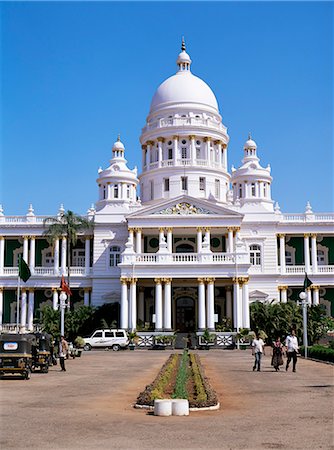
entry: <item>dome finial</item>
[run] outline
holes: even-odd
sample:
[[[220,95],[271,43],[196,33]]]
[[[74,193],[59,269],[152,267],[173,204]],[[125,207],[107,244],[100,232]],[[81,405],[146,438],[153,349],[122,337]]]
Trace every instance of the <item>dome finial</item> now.
[[[248,135],[248,140],[251,140],[252,139],[251,132],[249,132]]]
[[[184,41],[184,36],[182,36],[182,38],[181,51],[186,51],[185,40]]]
[[[120,133],[118,133],[117,141],[120,142]]]

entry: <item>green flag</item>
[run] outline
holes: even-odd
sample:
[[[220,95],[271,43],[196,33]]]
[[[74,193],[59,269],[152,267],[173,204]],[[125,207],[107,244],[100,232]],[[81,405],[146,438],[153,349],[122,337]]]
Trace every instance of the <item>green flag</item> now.
[[[25,282],[31,277],[31,273],[29,268],[27,264],[23,258],[22,255],[19,255],[19,262],[18,266],[19,270],[19,277]]]
[[[310,287],[313,283],[312,282],[308,277],[306,271],[305,273],[304,286],[303,284],[304,290],[305,290]]]

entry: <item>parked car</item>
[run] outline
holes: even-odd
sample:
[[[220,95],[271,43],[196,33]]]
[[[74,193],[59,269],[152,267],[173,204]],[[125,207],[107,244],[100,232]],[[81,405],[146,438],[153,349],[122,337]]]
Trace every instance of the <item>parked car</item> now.
[[[97,330],[89,337],[84,338],[84,350],[87,351],[91,350],[93,348],[103,348],[112,349],[113,351],[117,351],[128,346],[129,342],[128,336],[126,331],[121,329],[101,329]]]

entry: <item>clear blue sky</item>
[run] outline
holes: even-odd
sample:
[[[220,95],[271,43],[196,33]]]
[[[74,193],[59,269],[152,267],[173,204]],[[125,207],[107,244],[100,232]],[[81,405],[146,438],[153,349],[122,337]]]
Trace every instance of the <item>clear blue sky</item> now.
[[[186,39],[187,49],[193,61],[192,72],[208,83],[216,95],[222,116],[229,133],[228,164],[238,166],[243,156],[243,145],[250,130],[257,143],[262,165],[271,164],[273,180],[272,194],[284,212],[303,212],[307,201],[311,202],[314,211],[332,211],[333,204],[333,3],[303,2],[209,2],[49,3],[1,3],[1,114],[2,136],[0,199],[6,214],[25,214],[29,203],[33,204],[36,214],[55,215],[60,204],[78,213],[84,213],[97,198],[97,168],[108,166],[112,145],[119,132],[126,147],[126,156],[131,168],[137,165],[141,171],[141,152],[139,138],[155,90],[162,81],[174,73],[182,34]]]

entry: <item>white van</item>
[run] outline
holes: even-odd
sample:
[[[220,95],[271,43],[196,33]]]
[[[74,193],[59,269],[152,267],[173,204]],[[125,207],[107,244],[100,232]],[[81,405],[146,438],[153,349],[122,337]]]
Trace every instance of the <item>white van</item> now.
[[[94,348],[108,348],[117,351],[125,347],[129,344],[129,340],[126,331],[121,329],[101,329],[96,331],[89,337],[84,339],[84,350],[88,351]]]

